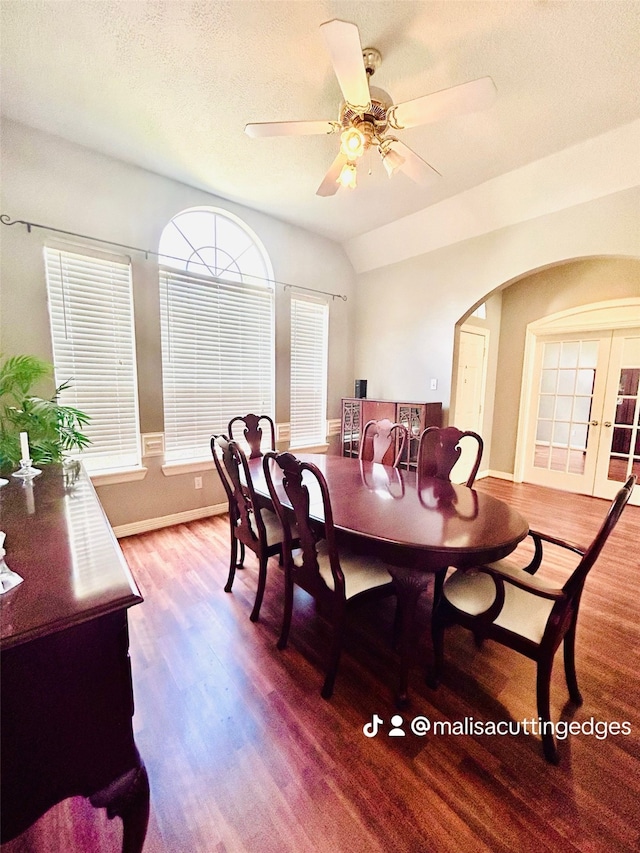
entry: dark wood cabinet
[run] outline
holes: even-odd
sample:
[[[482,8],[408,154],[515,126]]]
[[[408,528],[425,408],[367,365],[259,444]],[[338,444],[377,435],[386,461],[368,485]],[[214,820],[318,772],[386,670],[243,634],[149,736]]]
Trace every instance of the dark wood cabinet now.
[[[341,448],[343,456],[358,457],[362,427],[370,420],[378,420],[386,418],[406,426],[409,433],[409,444],[406,458],[410,466],[415,465],[420,435],[427,426],[442,426],[442,406],[441,402],[425,403],[381,400],[362,398],[342,398]]]
[[[25,580],[0,597],[2,666],[1,749],[2,780],[1,841],[9,841],[24,831],[52,806],[70,796],[87,796],[95,807],[105,807],[109,816],[123,818],[123,852],[138,853],[142,850],[149,812],[149,791],[147,774],[135,745],[132,726],[133,696],[128,646],[127,609],[143,601],[89,479],[81,468],[74,472],[51,464],[33,481],[25,484],[13,478],[0,489],[0,527],[6,534],[6,564]]]

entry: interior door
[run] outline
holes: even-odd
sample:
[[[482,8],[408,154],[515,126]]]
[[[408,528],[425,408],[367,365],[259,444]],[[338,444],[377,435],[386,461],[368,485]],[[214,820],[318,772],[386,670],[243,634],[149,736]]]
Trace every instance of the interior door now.
[[[529,414],[524,477],[526,481],[564,490],[608,498],[612,497],[630,472],[640,473],[639,403],[640,361],[640,330],[600,331],[540,337],[537,342],[533,371],[534,400]],[[638,503],[640,495],[635,495],[634,502]]]
[[[483,436],[483,404],[485,393],[488,341],[488,330],[477,330],[479,331],[461,330],[459,341],[459,359],[454,426],[462,430],[472,430]],[[475,462],[476,454],[476,444],[470,440],[461,441],[462,454],[452,473],[456,482],[465,482]]]
[[[594,332],[582,334],[545,336],[538,339],[534,358],[534,397],[529,416],[528,443],[524,476],[526,481],[564,490],[588,494],[592,494],[598,449],[599,435],[596,429],[600,419],[591,413],[600,413],[603,405],[610,348],[610,333]]]
[[[602,415],[598,426],[600,432],[593,494],[611,499],[629,475],[634,472],[640,480],[640,329],[615,331],[612,336],[608,378]],[[640,504],[639,487],[631,500]]]

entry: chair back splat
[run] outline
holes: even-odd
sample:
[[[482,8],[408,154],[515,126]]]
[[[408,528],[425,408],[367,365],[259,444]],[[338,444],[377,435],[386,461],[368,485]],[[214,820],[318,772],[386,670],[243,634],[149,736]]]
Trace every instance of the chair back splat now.
[[[421,435],[418,450],[418,472],[425,477],[434,477],[445,480],[450,481],[452,470],[460,458],[462,452],[461,441],[476,442],[476,454],[474,463],[465,483],[469,488],[473,485],[480,466],[483,452],[483,440],[477,433],[470,431],[462,431],[454,426],[442,427],[432,426],[426,428]]]
[[[405,447],[408,443],[408,431],[405,425],[398,423],[394,423],[387,418],[379,420],[370,420],[364,426],[360,445],[359,456],[361,460],[387,464],[398,468],[401,463]]]
[[[449,625],[458,624],[471,630],[479,643],[486,639],[491,639],[535,661],[537,665],[537,702],[544,755],[550,763],[557,763],[559,759],[550,716],[550,686],[554,655],[563,643],[565,674],[570,700],[577,706],[583,702],[578,686],[575,663],[575,643],[579,605],[586,579],[627,504],[636,483],[636,475],[631,475],[616,495],[597,533],[588,548],[583,549],[559,538],[532,530],[528,533],[534,543],[534,553],[528,565],[522,567],[510,557],[468,572],[456,570],[446,580],[433,613],[432,626],[435,666],[433,686],[437,685],[443,663],[444,632]],[[537,575],[537,571],[547,563],[552,564],[554,552],[569,551],[581,558],[560,588]]]
[[[338,549],[329,493],[325,478],[317,465],[297,459],[293,454],[268,452],[263,457],[263,468],[271,499],[284,531],[285,602],[283,622],[278,648],[286,648],[292,620],[294,585],[298,585],[315,598],[320,612],[332,625],[333,633],[324,682],[320,695],[328,699],[332,694],[341,652],[346,611],[353,605],[376,596],[387,596],[395,593],[392,578],[386,565],[376,558],[352,553],[342,546]],[[293,523],[298,535],[297,544],[292,533]]]
[[[243,431],[243,437],[250,449],[250,458],[257,458],[263,455],[261,447],[263,438],[263,426],[267,429],[270,441],[269,449],[275,451],[275,428],[273,420],[267,415],[257,415],[250,413],[244,416],[237,416],[231,419],[228,425],[228,435],[231,440],[239,440],[234,434],[234,425],[240,423],[244,424]]]

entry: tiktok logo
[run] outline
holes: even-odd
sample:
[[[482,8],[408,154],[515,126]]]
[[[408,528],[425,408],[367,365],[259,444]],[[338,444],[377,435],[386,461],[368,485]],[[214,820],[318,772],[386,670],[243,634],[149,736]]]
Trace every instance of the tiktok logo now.
[[[366,737],[371,738],[375,737],[378,733],[380,727],[384,722],[383,718],[376,714],[374,714],[371,722],[364,725],[363,728],[363,732]]]
[[[425,737],[431,731],[432,725],[431,720],[424,716],[416,716],[410,723],[411,732],[415,735],[421,737]],[[376,737],[384,723],[384,719],[377,714],[374,714],[371,721],[363,726],[363,734],[370,739]],[[404,720],[400,714],[396,714],[391,717],[389,722],[391,727],[387,733],[389,737],[405,737],[406,733],[403,728]],[[436,723],[436,727],[440,724]]]

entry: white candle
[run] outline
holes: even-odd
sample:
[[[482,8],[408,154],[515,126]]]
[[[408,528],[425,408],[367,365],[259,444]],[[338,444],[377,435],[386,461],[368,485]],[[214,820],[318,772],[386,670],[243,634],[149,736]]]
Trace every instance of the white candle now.
[[[26,460],[30,459],[30,453],[28,440],[28,436],[27,432],[20,432],[21,460]]]

